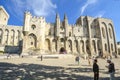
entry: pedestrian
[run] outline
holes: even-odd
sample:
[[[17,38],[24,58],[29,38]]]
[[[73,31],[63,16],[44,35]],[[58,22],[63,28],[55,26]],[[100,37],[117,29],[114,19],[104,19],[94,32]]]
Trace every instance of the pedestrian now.
[[[8,52],[7,59],[11,58],[11,56]]]
[[[78,56],[76,56],[75,60],[78,64],[79,66],[80,57]]]
[[[41,54],[41,62],[43,60],[43,56]]]
[[[90,67],[91,65],[90,56],[89,58],[88,56],[88,63]]]
[[[108,69],[108,71],[110,75],[110,80],[114,80],[115,76],[114,78],[115,70],[114,63],[109,59],[108,58],[107,63],[110,65],[106,66]]]
[[[97,63],[97,59],[95,59],[93,65],[94,78],[94,80],[99,80],[99,67]]]

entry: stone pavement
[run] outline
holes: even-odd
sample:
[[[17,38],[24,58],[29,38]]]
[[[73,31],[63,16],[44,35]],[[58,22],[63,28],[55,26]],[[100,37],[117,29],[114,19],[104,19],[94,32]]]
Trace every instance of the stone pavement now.
[[[92,60],[89,61],[91,61],[91,65],[88,64],[88,60],[80,59],[80,65],[78,65],[75,61],[75,56],[65,55],[60,55],[60,57],[58,58],[43,58],[43,62],[42,60],[36,57],[31,57],[19,58],[1,59],[0,60],[0,80],[93,80],[92,64]],[[107,64],[105,59],[98,59],[98,64],[100,68],[100,80],[109,80],[109,74],[107,72],[107,68],[105,66],[109,64]],[[120,80],[120,58],[116,58],[118,59],[113,59],[111,60],[115,63],[116,73],[116,75],[115,73],[116,79],[114,80]]]

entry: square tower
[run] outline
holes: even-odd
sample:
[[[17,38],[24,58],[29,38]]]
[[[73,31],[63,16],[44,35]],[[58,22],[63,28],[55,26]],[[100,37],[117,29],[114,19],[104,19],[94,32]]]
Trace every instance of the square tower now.
[[[9,15],[6,11],[1,5],[0,8],[0,24],[7,25],[9,17]]]

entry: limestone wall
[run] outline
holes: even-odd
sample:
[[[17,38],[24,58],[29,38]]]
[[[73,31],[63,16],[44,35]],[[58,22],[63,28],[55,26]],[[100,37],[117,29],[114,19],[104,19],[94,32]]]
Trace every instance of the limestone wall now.
[[[22,40],[22,27],[18,26],[6,25],[0,25],[0,38],[1,36],[0,43],[1,45],[5,45],[18,46],[19,45],[19,41]]]

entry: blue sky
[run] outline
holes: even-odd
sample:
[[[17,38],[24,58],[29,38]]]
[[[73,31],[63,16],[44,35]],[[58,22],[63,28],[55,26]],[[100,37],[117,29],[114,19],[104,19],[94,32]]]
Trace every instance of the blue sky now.
[[[85,16],[100,17],[112,19],[114,24],[116,36],[116,40],[119,41],[120,41],[120,33],[119,35],[120,27],[120,0],[0,0],[0,5],[2,5],[6,10],[9,13],[10,17],[8,24],[9,25],[14,25],[23,26],[24,14],[25,11],[29,11],[33,14],[31,15],[39,16],[43,16],[45,17],[47,22],[51,22],[54,23],[55,21],[56,12],[57,14],[58,12],[62,22],[64,16],[64,12],[66,14],[69,20],[69,24],[74,24],[77,18],[81,16]]]

